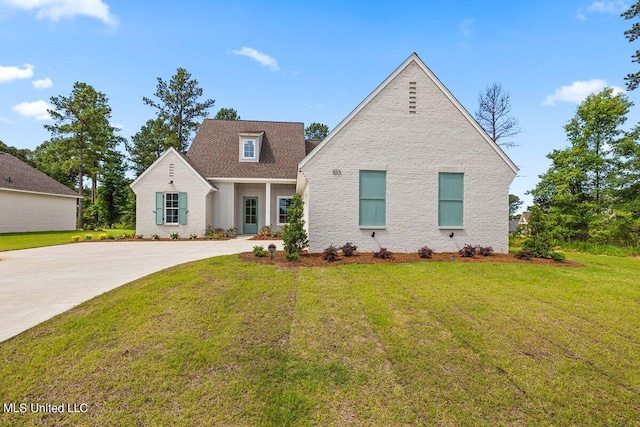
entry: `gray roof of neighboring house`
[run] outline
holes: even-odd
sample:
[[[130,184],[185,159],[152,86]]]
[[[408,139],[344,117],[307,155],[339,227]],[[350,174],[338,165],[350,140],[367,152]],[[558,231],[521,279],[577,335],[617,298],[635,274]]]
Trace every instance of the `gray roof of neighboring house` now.
[[[205,119],[185,157],[204,178],[256,178],[279,179],[296,179],[298,163],[307,155],[303,123],[233,120]],[[260,154],[259,162],[239,162],[239,134],[264,132]]]
[[[0,152],[0,189],[4,189],[20,191],[25,191],[66,196],[77,196],[76,192],[19,159],[7,153]]]
[[[514,233],[516,232],[519,225],[519,219],[512,219],[510,220],[509,221],[509,233]]]

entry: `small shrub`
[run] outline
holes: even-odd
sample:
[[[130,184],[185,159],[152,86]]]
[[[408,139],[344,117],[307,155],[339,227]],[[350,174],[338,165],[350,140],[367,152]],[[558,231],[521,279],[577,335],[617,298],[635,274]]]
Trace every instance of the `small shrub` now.
[[[197,234],[195,233],[190,233],[189,238],[191,240],[195,240],[197,238]]]
[[[462,257],[467,257],[471,258],[475,256],[477,249],[473,246],[469,244],[465,244],[463,248],[458,251],[458,254]]]
[[[224,231],[224,237],[230,238],[234,238],[237,237],[237,228],[233,227],[230,228]]]
[[[349,242],[346,243],[346,244],[341,247],[344,256],[349,257],[353,256],[354,252],[357,250],[357,246]]]
[[[75,235],[71,237],[71,240],[75,242],[77,242],[81,240],[81,236],[79,235]]]
[[[392,253],[391,251],[387,250],[387,248],[380,248],[380,250],[376,252],[373,253],[373,257],[375,258],[386,259],[391,259],[393,254]]]
[[[118,240],[123,240],[127,239],[127,235],[123,233],[123,234],[118,235],[116,238]]]
[[[179,233],[177,232],[173,232],[175,233],[170,233],[169,235],[170,239],[175,240],[177,240],[179,237]]]
[[[135,235],[135,238],[138,239],[143,239],[144,235],[141,233],[139,233]]]
[[[524,260],[531,260],[533,257],[531,251],[524,249],[525,250],[521,250],[515,254],[515,258],[517,259]]]
[[[424,246],[418,250],[418,254],[420,258],[425,259],[431,259],[433,254],[433,250],[428,247],[429,246]]]
[[[157,234],[152,234],[151,237],[153,240],[159,240],[160,238],[161,237]]]
[[[287,262],[288,261],[292,262],[296,261],[299,261],[300,255],[298,252],[293,252],[286,255]]]
[[[303,213],[304,203],[300,194],[296,193],[292,197],[288,210],[289,219],[289,223],[284,225],[283,230],[282,237],[285,251],[288,253],[301,252],[304,248],[308,246],[308,236],[304,228],[305,222],[303,218]]]
[[[90,234],[86,234],[84,238],[86,240],[93,240],[93,235]]]
[[[338,258],[338,248],[333,245],[330,245],[329,247],[325,249],[322,253],[322,259],[327,261],[330,262],[336,261]]]
[[[107,234],[103,233],[98,236],[99,241],[100,240],[106,240],[108,238]]]
[[[552,250],[549,255],[551,259],[557,262],[561,262],[565,260],[566,258],[566,257],[563,253],[557,252],[553,252]]]
[[[483,256],[489,256],[493,255],[494,251],[492,248],[493,247],[486,247],[478,246],[476,249],[478,254],[482,255]]]
[[[265,250],[264,246],[258,245],[257,245],[253,247],[253,255],[257,257],[264,257],[269,253]]]

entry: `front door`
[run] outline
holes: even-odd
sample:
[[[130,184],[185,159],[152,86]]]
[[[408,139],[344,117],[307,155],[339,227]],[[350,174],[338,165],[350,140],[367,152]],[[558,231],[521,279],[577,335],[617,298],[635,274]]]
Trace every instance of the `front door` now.
[[[243,197],[243,234],[258,234],[258,197]]]

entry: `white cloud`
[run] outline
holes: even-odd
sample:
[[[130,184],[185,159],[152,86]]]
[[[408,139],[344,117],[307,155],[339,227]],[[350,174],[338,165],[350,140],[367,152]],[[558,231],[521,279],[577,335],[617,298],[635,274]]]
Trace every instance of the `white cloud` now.
[[[29,64],[25,64],[22,69],[18,67],[14,66],[7,66],[9,67],[0,66],[0,83],[7,82],[18,79],[25,79],[33,77],[33,65]]]
[[[0,0],[0,4],[28,11],[36,11],[36,15],[37,19],[49,19],[55,21],[66,18],[72,18],[76,16],[86,16],[98,19],[110,26],[116,26],[118,22],[117,17],[110,13],[109,9],[109,5],[101,0]]]
[[[33,87],[37,89],[44,89],[49,88],[53,86],[53,83],[51,79],[47,77],[47,78],[37,80],[33,80],[32,83]]]
[[[625,2],[620,0],[614,1],[598,1],[593,3],[587,7],[587,12],[598,13],[602,13],[619,14],[626,10],[628,6]]]
[[[563,102],[570,102],[578,104],[591,94],[601,92],[605,87],[609,87],[606,81],[601,79],[591,79],[587,81],[574,81],[570,86],[562,86],[558,89],[556,89],[552,95],[548,95],[542,104],[545,105],[554,106],[558,101]],[[611,86],[615,94],[625,92],[622,88],[615,86]]]
[[[273,71],[279,71],[279,67],[276,60],[268,55],[260,52],[254,49],[247,47],[242,47],[241,49],[231,51],[237,55],[246,56],[258,62],[263,65],[269,67]]]
[[[619,0],[612,1],[597,1],[593,2],[585,8],[588,13],[601,13],[618,15],[628,9],[629,5],[625,1]],[[580,21],[587,21],[587,16],[585,13],[583,8],[579,8],[576,13],[576,18]]]
[[[42,100],[31,102],[23,102],[19,104],[14,106],[13,109],[21,115],[26,117],[30,117],[39,120],[47,120],[51,119],[51,118],[47,110],[49,109],[53,109],[53,106]]]
[[[460,33],[464,37],[470,37],[472,34],[472,27],[474,23],[474,19],[470,18],[462,21],[458,24]]]

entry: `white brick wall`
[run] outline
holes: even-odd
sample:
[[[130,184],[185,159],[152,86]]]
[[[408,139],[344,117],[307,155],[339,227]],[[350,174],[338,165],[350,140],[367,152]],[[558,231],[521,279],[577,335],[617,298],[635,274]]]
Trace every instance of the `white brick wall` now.
[[[12,191],[5,191],[0,189],[0,233],[16,232],[76,230],[76,198],[40,194]]]
[[[132,187],[136,195],[136,233],[141,233],[148,237],[156,233],[162,238],[169,237],[169,234],[176,232],[182,237],[188,237],[192,232],[202,237],[207,225],[211,223],[211,187],[196,173],[174,152],[168,152],[160,161],[146,171],[144,176]],[[187,192],[187,225],[156,225],[155,221],[156,199],[156,192]],[[173,163],[173,176],[170,175],[170,167]]]
[[[515,173],[466,118],[416,63],[411,63],[403,70],[357,114],[301,169],[308,182],[308,199],[306,203],[311,251],[317,253],[331,244],[342,245],[348,241],[355,244],[363,251],[373,251],[382,246],[398,252],[413,252],[425,245],[437,251],[456,251],[466,243],[493,247],[496,252],[508,252],[508,190]],[[381,230],[359,228],[359,173],[361,169],[387,169],[386,228]],[[439,172],[464,172],[464,226],[460,229],[438,229],[438,176]],[[409,114],[409,82],[417,82],[416,114]],[[340,169],[341,175],[334,175],[333,169]]]

